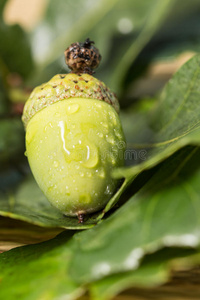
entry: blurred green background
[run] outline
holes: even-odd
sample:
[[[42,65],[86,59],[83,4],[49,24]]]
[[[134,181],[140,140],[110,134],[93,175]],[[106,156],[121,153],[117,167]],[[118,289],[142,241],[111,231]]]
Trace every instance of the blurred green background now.
[[[65,228],[72,229],[80,229],[77,219],[65,217],[52,208],[31,177],[29,168],[25,154],[25,134],[21,119],[24,104],[35,86],[49,80],[55,74],[69,72],[64,60],[64,51],[71,43],[84,40],[89,37],[99,49],[103,60],[95,76],[105,82],[118,96],[121,108],[120,116],[126,137],[128,148],[133,149],[132,142],[140,141],[145,145],[151,138],[153,131],[151,126],[147,126],[148,111],[156,105],[162,89],[165,84],[179,67],[196,53],[200,52],[200,0],[185,1],[179,0],[23,0],[0,0],[0,216],[0,252],[25,244],[35,243],[52,238]],[[89,230],[85,231],[82,238],[83,252],[85,247],[87,256],[82,259],[82,248],[76,251],[72,260],[75,265],[71,269],[77,277],[81,271],[87,275],[99,259],[103,259],[110,248],[111,274],[115,274],[117,265],[112,263],[113,258],[123,267],[124,260],[120,257],[121,253],[128,257],[137,249],[141,249],[144,256],[152,240],[159,243],[161,237],[165,246],[186,246],[181,238],[176,245],[176,238],[184,235],[194,238],[199,243],[199,206],[193,206],[199,194],[199,173],[195,174],[199,159],[199,147],[196,155],[188,161],[187,155],[194,152],[193,147],[186,147],[172,156],[162,165],[150,164],[151,169],[140,173],[126,191],[126,181],[117,212],[110,217],[111,212],[106,214],[105,221],[94,227],[94,237]],[[27,287],[27,293],[32,289],[37,293],[40,289],[53,288],[55,284],[49,284],[49,275],[52,271],[52,282],[55,283],[55,273],[60,293],[60,282],[65,294],[67,269],[66,253],[71,247],[62,247],[54,252],[57,270],[48,267],[55,264],[51,253],[52,245],[58,245],[56,239],[42,246],[19,248],[16,252],[4,253],[9,256],[7,261],[1,256],[5,271],[2,291],[6,294],[15,291],[9,287],[18,286],[17,292]],[[176,75],[166,93],[165,101],[168,106],[162,106],[155,116],[156,128],[160,126],[164,113],[169,116],[174,107],[173,103],[180,105],[182,98],[188,101],[172,123],[174,138],[177,143],[176,151],[191,141],[189,136],[181,134],[185,127],[194,129],[193,119],[199,125],[198,102],[198,77],[194,77],[200,59],[198,55]],[[161,266],[166,269],[162,278],[159,261],[165,264],[169,257],[183,256],[184,252],[182,248],[167,256],[169,248],[146,258],[147,273],[145,269],[145,259],[139,273],[139,278],[144,285],[158,278],[153,284],[160,284],[169,278],[168,264]],[[161,145],[157,152],[150,152],[149,157],[157,155],[157,164],[171,155],[170,150],[162,157],[162,142],[169,139],[169,135],[162,133],[161,139],[155,140]],[[97,296],[108,286],[109,276],[95,286]],[[145,202],[146,192],[132,196],[149,180],[150,189]],[[191,194],[179,183],[189,182],[196,192]],[[88,218],[84,228],[91,228],[97,221],[93,216]],[[166,244],[164,239],[172,230],[175,244]],[[45,265],[38,257],[38,253],[49,252],[49,260],[44,257]],[[180,170],[185,157],[187,163],[180,176],[175,170]],[[167,186],[159,186],[161,180],[168,178]],[[143,246],[139,244],[141,227],[143,231]],[[126,163],[133,166],[139,162],[133,159]],[[27,267],[26,255],[34,260]],[[35,274],[40,270],[41,277],[35,282]],[[73,234],[69,229],[66,233],[66,240]],[[120,212],[120,206],[131,197],[130,201],[125,204]],[[78,233],[77,244],[81,242],[81,233]],[[199,146],[199,135],[197,130],[195,137]],[[157,206],[153,201],[159,197],[160,201]],[[131,179],[138,173],[132,170]],[[21,263],[21,270],[13,261]],[[116,251],[119,244],[123,251]],[[125,281],[122,273],[122,289]],[[199,248],[197,248],[198,256],[197,261],[199,265]],[[29,280],[30,284],[24,285],[25,280]],[[58,275],[61,269],[62,281]],[[93,260],[90,258],[94,247]],[[183,287],[179,284],[180,294]],[[180,138],[188,140],[186,144]],[[91,249],[86,248],[92,242]],[[125,271],[119,267],[118,272]],[[150,168],[148,164],[143,170]]]

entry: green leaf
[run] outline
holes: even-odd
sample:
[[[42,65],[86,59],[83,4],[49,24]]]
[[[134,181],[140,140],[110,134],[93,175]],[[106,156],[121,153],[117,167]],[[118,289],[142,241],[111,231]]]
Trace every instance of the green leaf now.
[[[140,266],[137,270],[128,272],[115,274],[104,278],[96,282],[93,282],[90,287],[90,290],[93,300],[104,300],[111,299],[125,289],[132,288],[132,293],[135,297],[139,296],[137,288],[141,288],[146,294],[151,295],[153,300],[154,291],[156,290],[152,289],[169,281],[171,274],[179,271],[179,269],[184,270],[188,270],[192,268],[199,263],[200,258],[199,251],[190,249],[166,248],[151,255],[147,255],[144,260]]]
[[[131,139],[135,142],[131,145],[132,151],[144,152],[143,160],[146,159],[141,164],[128,168],[123,168],[114,172],[114,176],[125,177],[131,177],[146,169],[149,169],[171,155],[179,149],[189,144],[199,144],[200,138],[199,122],[200,122],[199,100],[200,62],[200,55],[196,55],[179,69],[169,82],[163,92],[157,107],[154,111],[146,114],[146,119],[143,114],[142,122],[136,125]]]
[[[0,3],[0,21],[2,21],[3,13],[4,8],[6,3],[7,3],[7,0],[1,0]]]
[[[115,275],[109,276],[104,278],[99,281],[92,283],[90,288],[90,292],[93,300],[104,300],[111,299],[118,294],[128,288],[133,287],[153,287],[162,284],[166,282],[168,278],[168,274],[167,269],[165,263],[161,264],[152,264],[154,263],[142,266],[137,270],[123,273],[119,273]]]
[[[59,297],[61,293],[72,293],[76,300],[77,294],[72,291],[77,288],[78,295],[83,292],[83,288],[79,289],[84,284],[100,279],[102,280],[91,285],[92,294],[98,299],[107,299],[126,288],[132,286],[146,286],[160,284],[167,280],[170,268],[166,263],[174,257],[182,257],[196,253],[194,249],[200,244],[199,222],[200,200],[198,196],[200,191],[199,183],[200,177],[200,148],[187,147],[176,153],[161,165],[156,168],[155,174],[142,190],[133,198],[108,219],[90,230],[76,234],[71,242],[66,243],[65,234],[69,237],[70,232],[63,233],[64,243],[60,248],[60,238],[43,244],[15,249],[0,256],[1,281],[0,286],[0,297],[7,295],[7,299],[12,299],[20,293],[22,299],[36,298],[42,295],[46,296],[45,290],[48,290],[48,298]],[[159,255],[156,251],[164,246],[173,247],[187,247],[192,249],[185,251],[178,249],[175,253]],[[146,254],[156,252],[153,259],[141,261]],[[53,289],[47,289],[47,280],[54,281]],[[18,275],[18,285],[16,289],[10,289],[16,281]],[[71,264],[68,272],[68,263],[70,259]],[[59,277],[59,283],[54,279]],[[27,283],[24,289],[24,283],[25,279]],[[197,255],[196,262],[200,260]]]
[[[114,214],[91,230],[82,233],[75,236],[76,247],[70,268],[70,272],[74,279],[80,282],[87,282],[99,279],[103,277],[114,273],[137,269],[142,258],[148,253],[152,253],[165,246],[192,247],[197,247],[200,243],[200,200],[199,196],[200,192],[200,170],[198,167],[200,163],[200,152],[199,148],[188,147],[175,154],[161,165],[157,167],[157,171],[143,188]]]
[[[8,115],[9,109],[9,104],[7,100],[6,90],[5,90],[2,80],[1,75],[1,71],[0,73],[0,117],[2,117],[6,115],[7,113]]]
[[[32,58],[30,42],[28,36],[19,25],[15,25],[9,26],[4,23],[3,16],[4,7],[8,0],[2,0],[0,6],[0,35],[1,39],[0,48],[0,72],[3,76],[3,80],[6,81],[6,77],[9,73],[14,72],[18,73],[24,78],[32,72],[33,66],[33,62]]]
[[[60,300],[64,298],[71,299],[77,299],[86,291],[86,287],[81,283],[77,283],[71,278],[68,270],[74,247],[72,237],[72,231],[65,231],[54,239],[39,244],[21,247],[8,251],[0,255],[0,297],[10,300],[19,298],[24,300],[43,299],[56,299]],[[121,273],[106,277],[96,282],[91,283],[88,287],[94,300],[102,300],[109,299],[118,293],[129,287],[153,287],[166,282],[169,277],[169,272],[180,269],[181,262],[181,269],[187,269],[192,267],[199,262],[200,258],[199,251],[190,249],[181,250],[176,248],[174,249],[165,249],[154,254],[148,255],[144,260],[138,270]]]
[[[0,49],[0,71],[6,67],[8,72],[15,72],[19,74],[24,78],[32,72],[33,66],[33,62],[31,54],[30,44],[27,36],[20,26],[16,25],[8,26],[0,22],[0,34],[1,38]]]
[[[84,288],[71,280],[67,271],[69,262],[71,257],[70,240],[72,233],[68,231],[50,241],[39,244],[17,248],[0,255],[0,298],[9,300],[18,299],[27,300],[40,299],[57,300],[66,299],[76,299],[84,293]]]

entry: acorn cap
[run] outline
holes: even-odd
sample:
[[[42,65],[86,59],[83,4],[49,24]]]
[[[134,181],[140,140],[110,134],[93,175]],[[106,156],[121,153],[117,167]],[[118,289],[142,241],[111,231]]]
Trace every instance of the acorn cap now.
[[[25,128],[26,128],[29,121],[35,114],[44,108],[54,103],[71,98],[86,98],[97,99],[105,102],[113,106],[113,108],[119,113],[119,104],[115,94],[101,81],[88,74],[80,74],[71,73],[67,74],[60,74],[56,75],[49,81],[35,88],[31,94],[25,105],[22,118]]]

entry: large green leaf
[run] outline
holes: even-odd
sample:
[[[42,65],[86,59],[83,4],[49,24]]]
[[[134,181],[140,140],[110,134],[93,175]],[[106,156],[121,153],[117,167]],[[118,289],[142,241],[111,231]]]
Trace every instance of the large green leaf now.
[[[68,269],[69,263],[72,258],[73,248],[72,233],[67,231],[52,240],[35,245],[21,247],[4,253],[0,255],[0,297],[10,300],[20,297],[20,299],[56,299],[60,300],[64,297],[68,299],[77,299],[89,288],[93,300],[103,300],[110,299],[118,293],[129,287],[154,287],[164,283],[168,280],[171,270],[188,269],[192,267],[200,261],[199,250],[187,249],[181,250],[178,248],[173,249],[167,248],[163,250],[147,256],[137,270],[106,276],[100,280],[92,283],[88,286],[85,286],[81,283],[76,283],[70,276]],[[137,289],[135,294],[137,295]]]
[[[9,109],[9,104],[7,100],[6,93],[2,80],[1,71],[0,73],[0,117],[2,117],[8,113]]]
[[[27,35],[19,25],[15,25],[9,26],[4,23],[3,17],[3,13],[5,5],[8,0],[2,0],[0,4],[0,36],[1,40],[0,47],[0,74],[2,74],[3,79],[6,80],[6,76],[11,72],[15,72],[19,74],[24,77],[28,75],[32,71],[33,65],[30,42]]]
[[[119,170],[114,173],[118,176],[131,177],[144,170],[150,168],[169,156],[182,147],[189,144],[199,144],[200,140],[200,135],[199,124],[200,120],[199,99],[200,92],[199,88],[200,76],[200,55],[196,55],[180,68],[171,79],[164,90],[161,98],[155,110],[148,113],[142,118],[140,123],[135,125],[135,129],[130,141],[132,143],[131,148],[133,152],[136,151],[143,154],[143,162],[136,166]]]
[[[100,280],[92,283],[90,286],[90,290],[93,300],[106,300],[111,299],[118,294],[124,290],[131,287],[132,289],[132,293],[135,297],[139,296],[138,293],[138,288],[140,288],[154,299],[154,288],[159,286],[169,281],[171,273],[179,270],[179,268],[186,270],[188,270],[194,266],[194,265],[199,263],[200,257],[198,250],[190,249],[166,248],[151,255],[147,255],[142,263],[138,269],[134,271],[130,271],[122,273],[114,274],[110,276],[106,276]]]
[[[96,282],[92,282],[89,286],[85,286],[81,283],[76,283],[70,276],[68,270],[74,247],[72,238],[72,232],[66,231],[61,234],[52,240],[38,244],[17,248],[6,252],[0,255],[0,297],[5,299],[12,300],[19,298],[24,300],[47,299],[51,300],[56,299],[77,299],[89,288],[93,300],[103,300],[111,298],[118,293],[129,287],[153,287],[166,282],[169,277],[170,270],[179,270],[180,266],[186,268],[191,268],[194,264],[199,262],[200,258],[198,250],[186,249],[181,251],[177,248],[173,249],[165,249],[154,254],[146,257],[138,270],[121,273],[106,277]]]
[[[0,255],[0,298],[9,300],[20,299],[24,300],[47,299],[51,300],[59,299],[57,300],[66,299],[76,299],[84,293],[84,289],[71,280],[67,273],[67,270],[71,255],[70,244],[70,237],[72,236],[71,232],[65,232],[58,237],[50,241],[39,244],[17,248]]]
[[[31,53],[30,43],[26,34],[19,25],[15,25],[9,26],[5,25],[1,20],[0,22],[0,36],[1,40],[0,47],[0,71],[4,77],[10,72],[15,72],[19,74],[24,77],[31,73],[33,68],[33,62],[32,58]]]
[[[106,275],[138,268],[141,260],[145,254],[153,252],[165,246],[196,247],[200,244],[200,196],[200,188],[199,184],[200,178],[200,152],[199,148],[187,147],[174,155],[159,166],[157,171],[143,188],[114,214],[91,230],[82,233],[75,236],[76,246],[70,269],[73,278],[81,282],[86,282],[98,279]]]
[[[2,0],[0,4],[0,62],[0,117],[5,116],[13,114],[12,106],[10,102],[10,90],[10,85],[20,84],[20,80],[21,81],[26,78],[32,72],[33,68],[33,62],[30,43],[28,36],[25,32],[19,25],[15,25],[9,26],[4,23],[3,14],[5,5],[8,0]],[[22,148],[24,143],[20,140],[18,143],[20,148],[20,141]],[[18,83],[14,78],[14,77],[18,79]],[[13,79],[11,84],[11,76]],[[14,133],[8,134],[12,136]],[[3,142],[0,140],[0,144]],[[14,149],[16,146],[14,144]],[[0,145],[1,149],[2,145]]]
[[[168,271],[166,265],[166,261],[160,264],[156,263],[148,264],[140,267],[137,271],[131,271],[123,273],[120,273],[106,277],[98,281],[91,284],[90,290],[93,300],[104,300],[111,299],[118,294],[128,288],[133,287],[144,287],[142,288],[153,287],[162,284],[166,282],[168,278]]]
[[[1,23],[3,19],[3,12],[5,5],[7,1],[8,0],[2,0],[0,3],[0,19]]]
[[[145,286],[161,284],[167,280],[170,268],[166,264],[170,257],[165,253],[160,258],[156,252],[154,259],[142,264],[141,268],[134,272],[129,270],[138,268],[142,257],[149,252],[154,252],[162,246],[197,247],[199,240],[199,201],[187,193],[188,185],[190,190],[195,189],[195,195],[199,194],[199,183],[200,172],[198,167],[200,150],[196,148],[185,148],[162,164],[146,186],[136,197],[135,201],[131,200],[115,214],[95,228],[88,231],[77,234],[72,243],[67,243],[68,233],[58,239],[34,246],[20,248],[6,253],[0,256],[1,282],[0,296],[13,299],[20,294],[21,298],[27,299],[32,296],[34,300],[41,295],[46,295],[47,285],[47,280],[54,281],[54,285],[48,289],[48,298],[60,297],[60,293],[72,293],[72,299],[76,299],[79,292],[83,292],[82,284],[101,278],[105,278],[91,285],[92,292],[96,299],[107,299],[126,288],[132,286]],[[67,270],[69,258],[72,263],[70,275]],[[176,257],[182,257],[186,252],[178,250]],[[120,273],[109,277],[104,277],[114,273]],[[186,188],[186,193],[180,192]],[[88,276],[92,270],[92,277]],[[17,286],[14,290],[15,282],[17,282]],[[54,279],[59,277],[59,282]],[[62,240],[64,244],[60,247]],[[70,278],[72,273],[74,279]],[[26,281],[26,288],[23,287]],[[189,250],[189,254],[194,252]],[[78,283],[74,283],[75,278]],[[12,284],[13,289],[9,289]],[[125,273],[122,271],[130,271]]]

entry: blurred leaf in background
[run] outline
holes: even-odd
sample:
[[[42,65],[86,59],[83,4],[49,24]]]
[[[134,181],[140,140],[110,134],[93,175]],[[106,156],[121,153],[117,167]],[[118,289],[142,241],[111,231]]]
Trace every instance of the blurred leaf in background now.
[[[20,162],[24,160],[24,153],[25,149],[24,142],[24,130],[19,116],[15,111],[10,97],[11,91],[17,82],[9,80],[12,78],[20,78],[20,82],[24,81],[25,79],[32,70],[33,66],[33,61],[31,53],[31,48],[27,34],[24,31],[19,25],[15,25],[9,26],[4,23],[3,16],[4,7],[7,1],[1,1],[0,10],[0,36],[1,40],[0,47],[0,115],[1,118],[0,123],[0,159],[1,185],[4,183],[3,189],[5,189],[6,185],[10,186],[10,182],[17,182],[13,178],[17,177],[21,178],[21,176],[17,166]]]
[[[0,48],[0,57],[1,73],[6,76],[12,72],[16,72],[24,78],[32,71],[33,65],[33,61],[31,53],[31,49],[28,37],[24,31],[19,25],[15,25],[9,26],[4,23],[3,16],[3,12],[4,6],[7,1],[1,1],[0,14],[0,35],[1,39]],[[4,80],[6,80],[5,76]]]
[[[116,91],[121,92],[122,87],[119,84],[119,78],[122,78],[130,65],[151,37],[169,11],[173,0],[165,0],[161,2],[157,0],[145,1],[116,0],[108,1],[103,0],[93,1],[79,1],[73,2],[69,1],[59,0],[58,2],[50,1],[44,18],[41,23],[34,31],[32,37],[33,52],[38,69],[35,74],[40,74],[41,70],[46,73],[41,74],[47,79],[56,73],[65,71],[63,56],[63,49],[73,42],[83,40],[88,37],[94,40],[101,52],[103,57],[103,61],[98,76]],[[40,48],[37,47],[40,43]],[[58,59],[56,64],[55,59]]]

